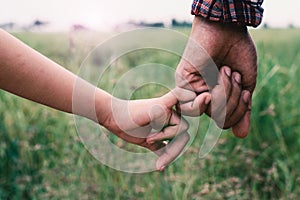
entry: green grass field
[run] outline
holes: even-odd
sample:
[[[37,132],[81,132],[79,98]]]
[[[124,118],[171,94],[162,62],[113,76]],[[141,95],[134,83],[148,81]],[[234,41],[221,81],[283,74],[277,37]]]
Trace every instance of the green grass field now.
[[[202,115],[199,132],[189,149],[175,162],[163,172],[153,172],[145,174],[131,174],[120,172],[105,166],[91,156],[84,147],[77,135],[73,116],[22,99],[0,90],[0,199],[175,199],[300,199],[300,111],[298,103],[300,103],[299,83],[300,71],[300,30],[296,29],[286,30],[267,30],[259,29],[250,31],[256,43],[259,57],[259,70],[257,87],[254,96],[251,132],[248,137],[242,140],[234,138],[229,131],[224,131],[218,143],[211,153],[203,159],[199,159],[198,154],[203,135],[207,128],[208,118]],[[80,65],[87,54],[97,43],[103,41],[110,34],[75,36],[74,48],[70,49],[69,44],[68,34],[19,33],[15,35],[30,46],[77,74]],[[99,86],[111,92],[114,80],[131,67],[140,64],[154,62],[176,67],[179,57],[149,51],[127,56],[107,72],[109,79],[100,80]],[[159,96],[166,90],[156,86],[149,86],[134,93],[132,98],[141,98]],[[189,29],[182,32],[188,33]]]

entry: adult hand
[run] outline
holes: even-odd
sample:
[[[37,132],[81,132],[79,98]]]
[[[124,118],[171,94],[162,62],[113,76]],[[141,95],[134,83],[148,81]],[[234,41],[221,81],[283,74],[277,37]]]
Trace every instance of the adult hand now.
[[[216,105],[216,110],[220,111],[226,109],[225,123],[218,123],[217,113],[212,116],[213,118],[221,128],[227,128],[231,127],[235,136],[243,138],[248,134],[250,128],[251,100],[252,94],[256,84],[257,68],[257,58],[255,46],[247,30],[247,27],[234,24],[227,24],[219,22],[212,22],[197,16],[194,20],[191,34],[183,56],[177,68],[175,77],[177,86],[189,90],[193,91],[197,94],[212,88],[217,84],[225,87],[222,91],[226,94],[227,101],[226,106]],[[221,79],[225,82],[220,84],[220,79],[218,80],[217,70],[211,69],[212,64],[210,59],[207,55],[209,55],[215,63],[218,68],[222,66],[229,66],[220,71],[221,74],[227,73],[230,79]],[[226,82],[231,79],[241,83],[240,84],[240,91],[236,90],[234,95],[231,95],[231,89],[234,88],[234,82]],[[215,92],[222,89],[218,89],[212,90],[212,102],[220,98],[220,92]],[[210,107],[205,111],[210,117],[214,108]],[[185,112],[186,105],[182,104],[181,109],[184,114],[189,114],[189,111]],[[201,47],[208,53],[205,54]],[[185,104],[190,104],[190,101]]]

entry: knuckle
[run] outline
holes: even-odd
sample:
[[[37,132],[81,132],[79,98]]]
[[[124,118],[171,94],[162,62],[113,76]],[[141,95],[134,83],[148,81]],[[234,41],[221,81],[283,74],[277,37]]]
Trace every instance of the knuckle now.
[[[227,122],[226,120],[223,126],[224,127],[220,127],[225,130],[231,128],[232,126],[232,125],[231,121],[227,120]]]
[[[184,136],[187,142],[188,141],[190,140],[190,135],[186,132],[186,134]]]
[[[180,135],[182,136],[180,136],[182,141],[185,141],[183,143],[184,145],[183,146],[190,140],[190,136],[188,132],[185,132]]]
[[[181,132],[186,132],[189,128],[190,125],[189,124],[184,118],[182,118],[182,122],[180,126],[181,126]]]
[[[227,104],[226,109],[229,115],[230,114],[233,112],[234,112],[235,108],[239,107],[238,106],[238,100],[234,99],[230,99]]]

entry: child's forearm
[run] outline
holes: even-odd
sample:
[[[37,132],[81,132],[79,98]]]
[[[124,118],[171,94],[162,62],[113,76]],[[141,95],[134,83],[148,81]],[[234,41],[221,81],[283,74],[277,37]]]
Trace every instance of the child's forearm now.
[[[189,136],[187,132],[188,125],[172,108],[177,102],[176,94],[169,93],[160,98],[135,101],[127,101],[114,99],[114,109],[112,107],[112,96],[104,91],[92,85],[35,51],[4,31],[0,30],[0,88],[17,95],[62,111],[72,113],[83,116],[101,124],[118,136],[128,142],[139,145],[155,152],[159,157],[156,162],[155,166],[157,170],[162,170],[180,154],[186,144],[189,140]],[[177,136],[167,148],[161,148],[166,145],[162,141]],[[152,133],[153,128],[163,129],[156,134]],[[117,112],[113,115],[114,110]],[[151,139],[147,139],[150,135]]]
[[[79,78],[75,75],[49,59],[37,52],[20,41],[4,31],[0,29],[0,89],[2,89],[28,99],[68,113],[73,113],[84,116],[96,121],[95,117],[91,114],[94,109],[95,104],[93,101],[92,105],[87,105],[87,103],[91,103],[91,95],[95,95],[97,101],[100,105],[97,112],[103,112],[103,116],[98,114],[98,119],[100,122],[105,120],[106,114],[110,107],[105,105],[110,101],[111,96],[107,93],[99,89],[85,81]],[[73,91],[76,81],[81,82],[76,93],[76,109],[72,110],[73,98]]]

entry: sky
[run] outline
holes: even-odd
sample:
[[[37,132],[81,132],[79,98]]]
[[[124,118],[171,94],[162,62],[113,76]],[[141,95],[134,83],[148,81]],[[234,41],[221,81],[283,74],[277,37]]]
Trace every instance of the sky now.
[[[8,22],[13,22],[24,25],[29,24],[38,19],[42,21],[47,21],[57,28],[64,28],[68,27],[72,24],[84,24],[88,26],[103,29],[114,27],[118,24],[128,22],[129,20],[154,22],[158,21],[162,21],[166,23],[170,22],[172,18],[183,20],[192,21],[193,18],[190,14],[190,7],[193,0],[125,0],[51,0],[2,0],[0,8],[0,24]],[[294,0],[265,0],[263,7],[265,9],[263,22],[273,27],[285,27],[290,24],[300,27],[300,15],[299,11],[300,5],[300,1]]]

